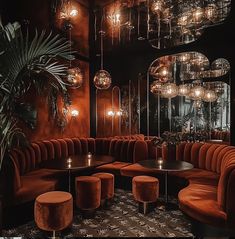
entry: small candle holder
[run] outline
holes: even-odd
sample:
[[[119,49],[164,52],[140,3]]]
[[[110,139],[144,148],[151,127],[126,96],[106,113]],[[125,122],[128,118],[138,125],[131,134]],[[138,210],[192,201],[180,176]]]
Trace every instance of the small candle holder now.
[[[162,158],[158,158],[157,162],[158,162],[159,165],[162,165],[163,163],[163,159]]]
[[[70,170],[71,166],[71,163],[68,163],[68,167]]]
[[[90,152],[89,151],[87,155],[88,159],[91,159],[92,157],[92,153]]]

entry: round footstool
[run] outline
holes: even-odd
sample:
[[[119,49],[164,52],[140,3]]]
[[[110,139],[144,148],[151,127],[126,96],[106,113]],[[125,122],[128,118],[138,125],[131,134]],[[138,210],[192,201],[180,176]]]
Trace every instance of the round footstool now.
[[[59,231],[64,229],[69,226],[72,222],[73,216],[73,198],[71,194],[67,192],[57,191],[51,191],[53,192],[48,192],[41,195],[36,198],[34,206],[34,218],[37,226],[41,229],[47,231],[52,231],[53,233],[53,237],[55,237],[56,230],[57,231]]]
[[[76,193],[76,206],[82,211],[83,215],[83,216],[88,217],[93,216],[95,209],[99,207],[100,206],[101,198],[101,181],[98,177],[88,176],[79,176],[81,177],[76,177],[75,181]]]
[[[114,175],[109,173],[104,173],[100,172],[102,173],[96,173],[91,176],[96,177],[98,177],[101,181],[101,205],[102,205],[106,204],[109,199],[113,198],[114,194]]]
[[[135,200],[139,202],[139,211],[144,213],[145,214],[150,211],[153,207],[159,196],[159,182],[157,178],[148,176],[135,176],[132,180],[132,192],[135,199]],[[143,207],[143,211],[142,209]]]

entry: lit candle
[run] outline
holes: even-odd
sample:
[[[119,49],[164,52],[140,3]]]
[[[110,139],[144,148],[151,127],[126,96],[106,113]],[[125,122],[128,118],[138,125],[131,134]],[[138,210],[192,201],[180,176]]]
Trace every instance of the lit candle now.
[[[89,159],[92,158],[92,153],[90,152],[88,152],[87,156]]]
[[[68,164],[71,164],[72,160],[71,158],[68,158],[67,161]]]
[[[68,168],[71,168],[71,163],[69,163],[68,166]]]
[[[163,162],[162,158],[159,158],[158,160],[158,164],[160,164],[160,167],[163,163]]]

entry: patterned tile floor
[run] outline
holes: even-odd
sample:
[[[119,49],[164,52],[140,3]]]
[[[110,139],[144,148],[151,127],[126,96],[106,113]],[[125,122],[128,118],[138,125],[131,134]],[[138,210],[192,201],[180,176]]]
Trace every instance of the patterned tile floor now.
[[[83,219],[76,211],[72,226],[68,229],[62,232],[61,235],[63,238],[86,237],[193,237],[191,230],[191,224],[187,218],[183,214],[180,210],[176,210],[164,211],[157,207],[154,211],[146,215],[139,213],[137,204],[133,199],[132,192],[116,189],[115,196],[112,205],[107,209],[97,210],[95,217],[91,219]],[[3,231],[3,236],[20,236],[24,238],[45,238],[50,234],[43,232],[37,228],[34,222],[29,222],[29,223],[13,229]],[[170,201],[176,202],[175,198]]]

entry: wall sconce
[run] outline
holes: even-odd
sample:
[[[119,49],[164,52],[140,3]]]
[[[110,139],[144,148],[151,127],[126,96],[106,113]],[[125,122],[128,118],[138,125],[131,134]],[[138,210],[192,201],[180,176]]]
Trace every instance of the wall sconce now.
[[[118,116],[122,116],[122,111],[117,111],[116,114]]]
[[[79,111],[77,110],[72,110],[71,113],[72,118],[73,117],[77,117],[79,115]]]
[[[115,116],[115,112],[111,110],[107,112],[107,115],[112,117]]]
[[[60,13],[60,19],[70,20],[68,19],[73,18],[77,16],[78,14],[78,10],[70,3],[72,2],[69,2],[63,5],[61,10]]]

